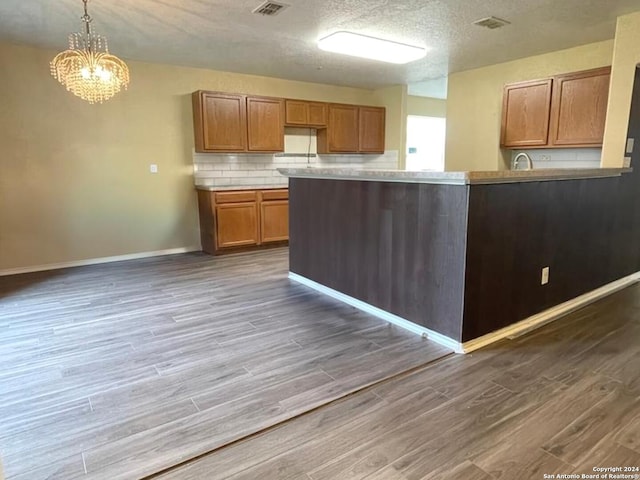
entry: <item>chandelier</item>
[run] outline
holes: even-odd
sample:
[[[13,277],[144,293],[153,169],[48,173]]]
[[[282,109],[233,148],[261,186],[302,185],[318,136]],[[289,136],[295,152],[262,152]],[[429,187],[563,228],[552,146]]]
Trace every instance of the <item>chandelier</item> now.
[[[87,11],[87,0],[82,0],[84,5],[84,14],[81,18],[84,23],[84,32],[69,34],[69,49],[57,54],[50,64],[51,73],[68,91],[92,104],[104,102],[118,93],[123,87],[126,91],[129,81],[129,71],[127,65],[119,58],[109,53],[106,37],[94,34],[91,24],[92,20]]]

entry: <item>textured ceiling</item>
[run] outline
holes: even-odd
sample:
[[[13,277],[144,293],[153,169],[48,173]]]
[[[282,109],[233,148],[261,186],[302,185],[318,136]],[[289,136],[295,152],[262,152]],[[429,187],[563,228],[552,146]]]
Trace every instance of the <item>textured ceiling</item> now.
[[[127,59],[183,65],[309,81],[372,88],[392,84],[410,84],[444,76],[449,73],[592,42],[614,38],[616,16],[640,9],[640,0],[284,0],[291,6],[275,17],[266,17],[250,13],[262,0],[90,0],[89,5],[96,31],[108,37],[112,53]],[[81,0],[0,0],[0,39],[64,50],[68,33],[80,30]],[[426,58],[410,64],[398,66],[324,52],[316,48],[317,39],[337,30],[348,30],[430,48]],[[497,30],[490,30],[472,25],[472,21],[491,15],[509,20],[512,24]]]

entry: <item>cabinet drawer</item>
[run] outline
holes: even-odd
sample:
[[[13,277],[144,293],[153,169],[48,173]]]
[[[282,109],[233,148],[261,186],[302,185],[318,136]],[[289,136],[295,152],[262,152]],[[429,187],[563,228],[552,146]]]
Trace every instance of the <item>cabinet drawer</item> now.
[[[288,200],[288,189],[279,189],[277,190],[265,190],[261,192],[262,200],[266,201],[271,200]]]
[[[251,190],[247,191],[221,192],[215,192],[215,202],[218,204],[230,203],[245,202],[251,202],[256,200],[256,192]]]

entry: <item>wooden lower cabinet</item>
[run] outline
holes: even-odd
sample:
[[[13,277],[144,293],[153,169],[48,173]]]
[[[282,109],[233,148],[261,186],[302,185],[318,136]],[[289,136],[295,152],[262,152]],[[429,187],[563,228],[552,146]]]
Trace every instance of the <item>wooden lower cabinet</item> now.
[[[288,241],[288,200],[274,200],[272,201],[263,201],[261,204],[260,216],[261,220],[261,228],[260,239],[262,244],[274,242]]]
[[[235,203],[216,205],[216,241],[218,249],[254,245],[259,243],[258,215],[256,202],[249,202],[245,203]]]
[[[198,190],[198,197],[202,250],[213,255],[235,250],[287,242],[288,238],[288,189],[265,189],[263,190],[217,191]]]

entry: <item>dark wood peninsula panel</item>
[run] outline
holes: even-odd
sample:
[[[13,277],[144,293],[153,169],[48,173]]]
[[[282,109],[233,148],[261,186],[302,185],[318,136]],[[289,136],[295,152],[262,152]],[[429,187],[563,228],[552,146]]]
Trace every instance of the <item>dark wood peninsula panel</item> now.
[[[290,271],[453,338],[460,338],[461,332],[463,294],[467,188],[459,186],[359,181],[323,180],[291,178],[290,183]]]
[[[460,342],[465,342],[508,326],[640,270],[640,173],[628,173],[617,177],[475,185],[448,185],[339,179],[290,178],[290,271]],[[551,279],[547,285],[541,285],[541,269],[549,266]]]
[[[474,186],[470,188],[465,294],[464,326],[462,340],[466,341],[509,325],[640,270],[640,250],[626,243],[637,244],[640,239],[640,219],[633,211],[638,203],[636,198],[627,206],[622,206],[623,191],[630,185],[631,173],[621,177],[566,181]],[[541,268],[550,266],[550,282],[541,286]],[[624,217],[630,221],[625,226]]]

